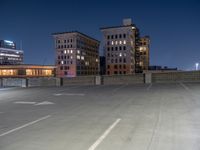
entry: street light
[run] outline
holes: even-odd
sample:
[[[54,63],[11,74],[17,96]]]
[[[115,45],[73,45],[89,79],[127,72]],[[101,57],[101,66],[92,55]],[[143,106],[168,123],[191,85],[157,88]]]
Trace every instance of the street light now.
[[[195,64],[196,70],[198,70],[199,64],[200,63],[197,63]]]

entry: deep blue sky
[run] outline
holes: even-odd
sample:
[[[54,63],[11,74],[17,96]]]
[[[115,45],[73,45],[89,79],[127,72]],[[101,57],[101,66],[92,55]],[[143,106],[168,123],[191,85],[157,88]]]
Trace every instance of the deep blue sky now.
[[[177,67],[181,69],[193,69],[195,62],[200,62],[200,0],[159,0],[125,0],[121,1],[113,0],[55,0],[54,1],[48,0],[44,1],[40,0],[0,0],[0,39],[4,39],[16,41],[19,49],[20,41],[22,39],[24,54],[25,52],[25,63],[34,64],[54,64],[54,42],[51,33],[65,31],[78,30],[99,40],[102,40],[102,35],[99,29],[101,27],[117,25],[122,25],[122,18],[132,18],[133,22],[138,26],[142,35],[149,35],[151,39],[150,61],[151,65],[164,65],[173,67]]]

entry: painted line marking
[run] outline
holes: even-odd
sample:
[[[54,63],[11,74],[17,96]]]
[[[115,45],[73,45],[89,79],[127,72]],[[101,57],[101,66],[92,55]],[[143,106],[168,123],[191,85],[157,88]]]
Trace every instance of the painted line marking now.
[[[85,94],[83,93],[57,93],[53,95],[56,96],[63,96],[61,95],[70,96],[85,96]]]
[[[185,90],[189,91],[190,90],[189,87],[188,88],[185,84],[184,85],[181,81],[180,84]]]
[[[97,140],[93,145],[92,144],[88,150],[95,150],[98,146],[107,136],[112,130],[121,120],[119,117],[115,122],[111,125],[110,126]]]
[[[51,105],[55,103],[47,101],[46,101],[42,101],[44,102],[36,103],[35,106],[42,105]]]
[[[152,82],[147,88],[147,91],[149,91],[152,86]]]
[[[13,102],[16,104],[32,104],[32,105],[37,103],[35,102],[30,102],[22,101]]]
[[[0,137],[2,137],[9,134],[24,128],[32,125],[37,123],[50,117],[51,117],[51,115],[47,115],[47,116],[40,118],[36,120],[23,125],[14,129],[8,131],[4,133],[0,134]]]
[[[121,86],[117,88],[116,88],[111,92],[114,93],[123,88],[127,86],[129,84],[125,84]]]

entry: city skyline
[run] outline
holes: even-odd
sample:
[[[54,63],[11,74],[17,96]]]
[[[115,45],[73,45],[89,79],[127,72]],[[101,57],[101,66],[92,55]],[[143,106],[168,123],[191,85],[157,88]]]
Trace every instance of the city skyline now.
[[[150,65],[158,65],[174,67],[178,67],[179,69],[190,70],[195,69],[195,63],[200,61],[200,52],[197,44],[199,40],[198,36],[200,33],[198,26],[200,25],[199,17],[200,13],[199,3],[197,0],[189,1],[164,1],[160,2],[156,1],[149,2],[145,1],[141,2],[133,1],[124,1],[123,4],[119,4],[114,1],[109,1],[104,6],[105,1],[97,1],[95,4],[90,1],[84,1],[84,3],[80,1],[67,2],[63,1],[51,2],[46,3],[38,1],[31,1],[27,2],[22,0],[17,2],[13,1],[9,1],[2,0],[0,7],[0,12],[2,15],[3,24],[1,24],[0,33],[0,39],[5,39],[15,41],[17,44],[18,49],[22,40],[24,55],[24,62],[30,64],[55,64],[55,51],[53,39],[51,33],[57,32],[77,30],[97,39],[102,42],[102,35],[99,29],[100,27],[107,26],[120,25],[123,18],[132,18],[133,22],[141,29],[142,36],[147,34],[150,35],[151,40],[150,57]],[[100,48],[100,54],[102,54],[102,45]]]

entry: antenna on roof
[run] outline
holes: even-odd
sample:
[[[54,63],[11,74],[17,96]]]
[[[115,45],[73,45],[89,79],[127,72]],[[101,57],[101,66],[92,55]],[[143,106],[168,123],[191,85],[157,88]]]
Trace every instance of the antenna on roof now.
[[[22,50],[22,40],[20,40],[20,50]]]

